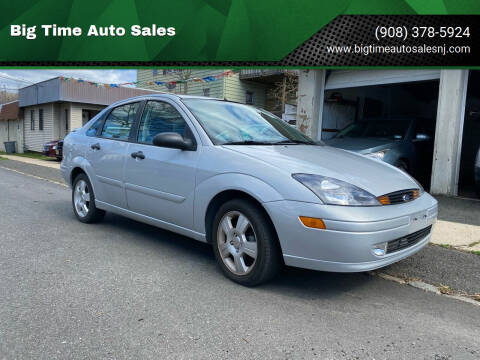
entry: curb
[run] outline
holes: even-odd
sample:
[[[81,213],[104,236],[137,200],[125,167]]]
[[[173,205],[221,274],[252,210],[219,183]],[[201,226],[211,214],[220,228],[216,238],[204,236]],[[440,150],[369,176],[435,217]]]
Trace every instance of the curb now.
[[[70,187],[64,183],[56,182],[58,181],[51,180],[34,175],[22,172],[15,169],[7,168],[9,167],[0,166],[0,168],[14,172],[27,176],[37,179],[53,183],[57,185],[58,185],[69,188],[67,187]]]
[[[35,159],[32,158],[13,155],[6,154],[2,154],[1,157],[5,158],[4,159],[21,162],[28,164],[34,165],[41,166],[54,169],[60,169],[60,165],[59,163],[55,163],[43,160]]]
[[[409,280],[390,275],[382,272],[369,271],[368,274],[372,276],[376,276],[389,281],[393,281],[403,285],[407,285],[424,291],[433,293],[437,295],[444,296],[448,298],[462,301],[476,306],[480,306],[480,302],[468,296],[460,294],[449,294],[441,291],[440,288],[434,285],[426,283],[420,280],[416,279]]]

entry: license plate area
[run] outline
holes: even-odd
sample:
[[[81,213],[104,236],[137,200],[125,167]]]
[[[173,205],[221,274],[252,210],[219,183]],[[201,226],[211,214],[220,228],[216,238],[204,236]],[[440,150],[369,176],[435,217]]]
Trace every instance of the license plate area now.
[[[421,211],[410,216],[410,221],[411,229],[412,231],[416,231],[418,230],[426,227],[428,223],[428,218],[427,211]]]

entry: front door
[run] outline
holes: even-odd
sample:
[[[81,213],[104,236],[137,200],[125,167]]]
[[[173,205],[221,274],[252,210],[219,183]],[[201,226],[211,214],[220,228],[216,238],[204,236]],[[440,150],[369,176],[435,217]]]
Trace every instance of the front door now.
[[[159,147],[152,144],[153,138],[158,134],[164,132],[176,132],[185,137],[195,139],[188,125],[174,104],[162,101],[147,101],[138,127],[137,142],[129,143],[125,169],[125,184],[128,206],[130,210],[176,225],[191,229],[193,222],[193,207],[195,183],[195,174],[197,165],[198,151],[184,151],[177,149]],[[141,157],[132,157],[131,153],[142,153]]]
[[[92,166],[94,173],[94,184],[96,199],[105,203],[122,208],[126,208],[125,191],[123,181],[125,162],[129,143],[128,142],[131,130],[137,113],[140,107],[140,102],[122,105],[113,109],[106,117],[103,127],[98,136],[91,137],[87,153],[87,158]]]
[[[68,122],[69,124],[69,109],[63,109],[63,114],[61,110],[59,121],[58,120],[59,139],[63,139],[67,134],[69,129]]]

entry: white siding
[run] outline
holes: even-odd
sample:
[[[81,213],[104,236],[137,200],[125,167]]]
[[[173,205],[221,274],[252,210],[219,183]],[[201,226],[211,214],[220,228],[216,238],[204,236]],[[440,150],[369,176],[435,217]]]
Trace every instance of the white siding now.
[[[210,89],[209,97],[213,97],[242,103],[246,103],[246,92],[251,91],[254,95],[254,105],[264,107],[266,100],[266,93],[267,85],[251,81],[243,81],[239,79],[239,74],[235,73],[227,77],[221,78],[212,82],[198,82],[192,81],[188,83],[187,94],[190,95],[203,96],[206,88]],[[148,83],[155,81],[163,81],[165,82],[178,80],[178,77],[171,73],[163,75],[163,70],[159,70],[155,76],[153,69],[139,69],[137,72],[137,81],[142,82],[136,86],[179,94],[185,94],[185,89],[183,84],[177,84],[176,89],[168,90],[164,85],[153,85]],[[200,78],[208,76],[214,76],[226,71],[228,69],[200,69],[202,70],[193,69],[190,77],[193,78],[195,77]]]
[[[4,142],[11,141],[16,141],[16,152],[23,153],[23,121],[18,119],[14,120],[0,120],[0,151],[5,151]]]
[[[82,110],[94,110],[99,111],[105,108],[105,106],[92,104],[71,103],[67,102],[65,103],[50,103],[37,106],[29,106],[24,108],[25,144],[27,150],[39,152],[43,150],[43,145],[50,141],[62,138],[66,135],[65,126],[65,109],[69,109],[69,131],[82,127]],[[44,115],[44,131],[39,131],[39,109],[43,109]],[[32,132],[31,128],[31,110],[34,110],[35,128]]]
[[[25,145],[27,150],[31,151],[42,152],[44,144],[55,139],[54,128],[54,104],[52,103],[35,106],[29,106],[24,108]],[[44,125],[43,130],[39,130],[39,109],[43,109],[43,119]],[[31,130],[31,110],[34,110],[34,114],[35,126],[34,130]]]
[[[247,102],[246,101],[246,92],[249,91],[253,92],[254,96],[254,105],[260,107],[265,107],[267,86],[256,82],[250,81],[239,80],[239,73],[234,74],[225,78],[225,99],[231,101],[243,103]]]
[[[83,126],[82,121],[82,110],[94,110],[99,111],[105,108],[107,106],[96,105],[92,104],[70,103],[69,111],[70,119],[70,125],[69,129],[70,131],[76,129],[77,129]],[[64,113],[62,115],[64,118]]]
[[[137,81],[142,82],[136,86],[143,88],[165,92],[169,92],[179,94],[185,94],[185,84],[177,84],[175,88],[171,90],[167,89],[164,85],[149,84],[150,82],[157,81],[169,82],[178,80],[178,77],[171,73],[163,75],[163,70],[159,70],[155,76],[154,74],[154,70],[150,69],[137,69]],[[209,89],[209,97],[224,99],[224,82],[225,78],[220,78],[215,81],[209,82],[200,82],[190,81],[187,86],[187,95],[204,96],[204,89]],[[213,76],[218,75],[227,70],[225,69],[193,69],[189,78],[202,78],[208,76]]]

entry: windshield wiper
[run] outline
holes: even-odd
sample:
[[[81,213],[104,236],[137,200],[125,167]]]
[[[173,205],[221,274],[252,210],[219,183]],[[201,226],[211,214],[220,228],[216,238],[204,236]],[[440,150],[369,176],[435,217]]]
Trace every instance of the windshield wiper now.
[[[244,140],[242,141],[233,141],[220,144],[221,145],[271,145],[275,143],[270,142],[266,142],[250,140]]]
[[[300,144],[315,145],[315,143],[313,142],[302,140],[292,140],[289,139],[280,141],[272,143],[276,145],[281,144]]]

